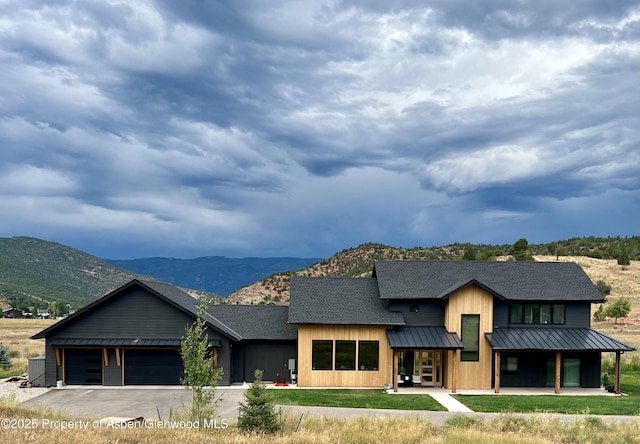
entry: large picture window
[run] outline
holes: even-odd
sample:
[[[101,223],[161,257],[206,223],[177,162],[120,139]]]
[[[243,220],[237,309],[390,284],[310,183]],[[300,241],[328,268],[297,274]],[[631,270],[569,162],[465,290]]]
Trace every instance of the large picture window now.
[[[335,370],[355,370],[356,354],[356,341],[351,341],[338,340],[336,343]]]
[[[333,341],[329,340],[312,340],[312,370],[332,370],[333,354]]]
[[[379,341],[360,341],[358,345],[359,348],[358,353],[358,366],[359,370],[378,370],[379,354]]]
[[[480,315],[474,314],[462,314],[461,339],[465,348],[462,350],[461,357],[462,361],[479,361],[479,339]]]
[[[510,315],[509,320],[511,324],[523,324],[546,325],[552,324],[557,325],[561,325],[565,323],[565,305],[559,304],[511,304],[510,309]]]

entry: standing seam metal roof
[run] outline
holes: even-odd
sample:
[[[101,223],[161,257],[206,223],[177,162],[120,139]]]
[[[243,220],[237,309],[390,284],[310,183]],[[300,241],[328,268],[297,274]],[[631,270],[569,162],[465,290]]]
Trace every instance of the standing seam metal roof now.
[[[520,350],[571,351],[634,351],[633,347],[590,328],[565,328],[543,327],[508,327],[504,328],[496,328],[492,333],[484,333],[494,350]]]
[[[391,348],[407,348],[438,349],[445,349],[449,350],[456,349],[463,349],[464,346],[456,334],[448,332],[444,327],[397,327],[387,331],[387,336]]]

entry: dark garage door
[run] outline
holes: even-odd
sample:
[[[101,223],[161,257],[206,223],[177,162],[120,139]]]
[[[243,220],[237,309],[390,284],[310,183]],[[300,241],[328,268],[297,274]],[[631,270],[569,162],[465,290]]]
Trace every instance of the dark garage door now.
[[[65,369],[65,383],[71,385],[102,384],[102,349],[64,349]]]
[[[180,384],[180,379],[183,374],[183,362],[180,354],[178,350],[139,350],[125,350],[124,367],[124,385],[175,385]]]

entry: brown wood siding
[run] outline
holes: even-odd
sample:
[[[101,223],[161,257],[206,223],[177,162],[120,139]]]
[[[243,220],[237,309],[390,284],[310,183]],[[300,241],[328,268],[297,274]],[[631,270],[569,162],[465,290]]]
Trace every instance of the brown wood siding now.
[[[463,314],[480,314],[479,351],[479,361],[458,361],[457,382],[457,389],[490,389],[492,384],[492,350],[489,343],[485,337],[485,333],[493,331],[493,295],[477,286],[473,285],[463,289],[450,297],[445,309],[445,326],[449,332],[454,332],[461,337],[461,318]],[[447,374],[446,383],[451,386],[452,376],[452,365],[446,365]]]
[[[298,334],[298,387],[374,387],[379,388],[392,383],[392,354],[386,334],[387,326],[337,326],[315,325],[299,325]],[[379,362],[377,371],[343,370],[312,370],[312,340],[334,340],[379,341]]]

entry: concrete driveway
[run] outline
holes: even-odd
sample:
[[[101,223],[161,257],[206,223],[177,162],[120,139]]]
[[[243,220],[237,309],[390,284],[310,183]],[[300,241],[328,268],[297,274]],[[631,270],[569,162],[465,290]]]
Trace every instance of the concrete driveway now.
[[[45,407],[64,412],[78,418],[129,417],[143,417],[147,419],[158,419],[167,420],[173,412],[180,412],[184,404],[191,404],[191,392],[182,386],[143,386],[109,387],[74,386],[54,389],[42,395],[24,402],[23,405]],[[219,418],[231,421],[237,419],[239,403],[243,400],[243,396],[246,388],[240,387],[225,387],[216,389],[216,394],[222,398],[218,406]]]

